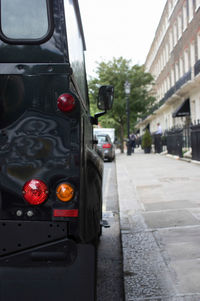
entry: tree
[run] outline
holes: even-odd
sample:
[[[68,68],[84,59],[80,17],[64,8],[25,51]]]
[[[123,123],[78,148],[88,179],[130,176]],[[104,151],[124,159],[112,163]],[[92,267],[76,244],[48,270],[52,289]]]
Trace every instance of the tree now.
[[[142,143],[141,145],[145,152],[147,153],[151,151],[152,139],[151,135],[148,129],[146,129],[145,133],[142,138]]]
[[[115,58],[111,61],[98,63],[97,72],[97,78],[92,78],[89,82],[89,90],[91,105],[91,112],[94,113],[96,106],[97,95],[99,86],[104,85],[114,85],[114,102],[112,110],[110,111],[100,119],[100,124],[104,127],[114,127],[116,130],[117,136],[120,137],[121,147],[121,151],[124,151],[123,147],[123,143],[125,135],[126,125],[126,97],[124,89],[124,84],[127,79],[131,86],[131,90],[129,98],[130,110],[130,122],[132,131],[139,116],[141,118],[147,114],[155,100],[155,98],[148,92],[150,87],[153,83],[153,78],[151,74],[144,71],[144,66],[135,65],[131,66],[131,61],[120,57],[119,59]]]

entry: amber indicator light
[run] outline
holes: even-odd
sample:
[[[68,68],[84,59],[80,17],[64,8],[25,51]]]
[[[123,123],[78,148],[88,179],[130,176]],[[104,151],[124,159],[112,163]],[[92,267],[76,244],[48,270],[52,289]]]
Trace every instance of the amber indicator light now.
[[[74,188],[68,183],[62,183],[57,187],[56,192],[58,199],[62,201],[63,202],[67,202],[71,200],[73,198],[74,194]]]

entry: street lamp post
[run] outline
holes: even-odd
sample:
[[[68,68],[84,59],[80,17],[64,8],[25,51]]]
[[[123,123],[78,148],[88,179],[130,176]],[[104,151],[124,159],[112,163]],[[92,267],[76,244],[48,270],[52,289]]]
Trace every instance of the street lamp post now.
[[[126,106],[127,122],[127,139],[128,137],[127,144],[127,155],[131,155],[131,149],[130,132],[130,113],[129,100],[131,85],[127,80],[124,85],[125,92],[126,96]]]

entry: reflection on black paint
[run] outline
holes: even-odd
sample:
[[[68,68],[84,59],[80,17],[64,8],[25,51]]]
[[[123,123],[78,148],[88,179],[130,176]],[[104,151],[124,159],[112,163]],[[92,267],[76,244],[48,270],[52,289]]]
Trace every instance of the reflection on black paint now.
[[[0,79],[0,128],[4,127],[10,123],[11,121],[15,120],[23,113],[25,105],[24,100],[25,102],[24,95],[24,84],[22,78],[18,76],[1,76]]]
[[[26,180],[29,178],[36,177],[45,178],[46,180],[55,173],[55,175],[58,171],[69,169],[70,165],[69,155],[70,151],[69,134],[70,130],[68,120],[62,121],[65,124],[63,133],[60,127],[59,121],[54,118],[54,120],[46,116],[42,116],[38,113],[29,111],[24,114],[18,121],[18,122],[7,129],[6,136],[0,136],[0,163],[2,174],[0,177],[16,178],[14,179],[20,182]],[[5,140],[7,144],[1,143],[1,139]],[[62,133],[58,136],[59,131]]]

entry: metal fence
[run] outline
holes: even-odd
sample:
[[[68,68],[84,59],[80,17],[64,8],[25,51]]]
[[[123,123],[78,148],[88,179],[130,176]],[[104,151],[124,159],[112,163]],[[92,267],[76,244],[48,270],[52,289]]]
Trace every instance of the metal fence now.
[[[165,132],[164,136],[166,141],[167,149],[168,153],[171,154],[176,155],[180,157],[183,157],[183,152],[186,150],[192,149],[192,159],[195,160],[199,160],[200,162],[200,120],[199,120],[193,124],[188,125],[183,127],[179,127],[173,128]]]
[[[193,160],[197,160],[200,161],[200,122],[199,119],[197,123],[192,125],[191,128],[191,140],[192,154],[192,158]]]
[[[158,135],[152,134],[153,142],[155,148],[155,152],[160,152],[163,150],[163,146],[167,147],[167,152],[170,154],[180,156],[178,157],[183,157],[184,152],[188,150],[192,149],[192,159],[200,161],[200,119],[192,124],[189,124],[183,127],[174,127],[169,130],[165,131],[163,135]],[[137,145],[139,146],[141,143],[141,137],[137,139]]]
[[[182,153],[183,143],[183,128],[174,128],[172,129],[165,132],[165,133],[167,148],[168,153],[174,155],[176,155],[180,157],[183,157],[183,151]]]

